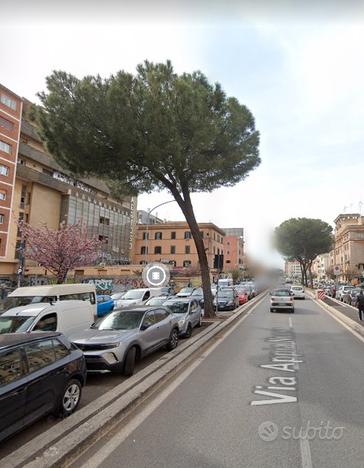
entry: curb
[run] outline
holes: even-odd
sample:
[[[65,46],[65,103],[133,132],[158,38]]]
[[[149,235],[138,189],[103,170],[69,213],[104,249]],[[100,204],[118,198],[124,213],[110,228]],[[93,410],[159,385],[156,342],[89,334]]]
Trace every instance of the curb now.
[[[313,301],[327,312],[335,317],[339,321],[344,325],[348,327],[355,332],[364,337],[364,327],[337,310],[333,307],[327,304],[320,300],[316,299],[315,294],[310,291],[307,292],[311,297]],[[338,304],[341,305],[341,303]]]
[[[202,347],[206,345],[219,334],[237,321],[266,297],[266,291],[252,300],[238,308],[234,314],[222,322],[212,323],[206,330],[156,361],[103,395],[74,414],[60,422],[50,429],[39,435],[11,454],[1,460],[1,468],[12,468],[24,466],[31,468],[44,468],[54,466],[63,466],[68,457],[76,456],[89,443],[101,437],[108,432],[109,426],[114,424],[129,411],[139,404],[150,392],[176,373],[182,365],[186,365]]]

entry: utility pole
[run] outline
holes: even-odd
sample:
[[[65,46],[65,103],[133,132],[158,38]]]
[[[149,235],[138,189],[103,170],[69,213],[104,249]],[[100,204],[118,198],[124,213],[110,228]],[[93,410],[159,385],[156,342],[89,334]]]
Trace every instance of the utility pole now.
[[[24,276],[25,256],[24,254],[25,250],[25,241],[23,238],[20,242],[19,251],[19,264],[17,272],[17,276],[18,276],[17,280],[18,288],[22,286],[24,282]]]

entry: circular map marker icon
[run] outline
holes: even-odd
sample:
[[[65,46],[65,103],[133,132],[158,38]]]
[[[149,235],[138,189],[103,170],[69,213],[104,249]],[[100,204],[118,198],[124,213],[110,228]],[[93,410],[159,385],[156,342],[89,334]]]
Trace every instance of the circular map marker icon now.
[[[159,287],[167,285],[170,279],[170,275],[169,268],[165,265],[161,263],[151,263],[147,265],[143,270],[142,277],[145,285],[152,287]]]

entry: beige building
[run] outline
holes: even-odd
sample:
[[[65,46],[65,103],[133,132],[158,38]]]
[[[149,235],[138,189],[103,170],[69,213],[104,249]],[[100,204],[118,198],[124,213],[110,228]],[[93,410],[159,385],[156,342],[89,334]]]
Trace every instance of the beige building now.
[[[21,264],[21,239],[16,220],[23,220],[37,227],[45,224],[52,229],[58,229],[61,222],[70,224],[81,222],[86,225],[89,235],[96,237],[103,242],[103,251],[97,263],[103,266],[129,263],[137,218],[135,198],[129,197],[119,200],[113,198],[107,185],[101,180],[96,178],[82,180],[60,167],[52,156],[46,150],[37,133],[37,129],[28,118],[28,113],[31,103],[18,97],[5,88],[0,86],[1,105],[0,110],[4,110],[0,120],[0,139],[11,143],[10,153],[2,152],[1,147],[7,151],[8,147],[0,144],[0,224],[2,213],[4,218],[3,228],[0,233],[0,280],[13,280]],[[4,136],[7,130],[1,127],[4,119],[10,123],[5,122],[3,125],[9,126],[13,123],[13,136]],[[25,276],[33,274],[32,264],[26,262],[23,270]],[[6,200],[1,201],[1,190],[6,191]],[[20,130],[16,140],[16,129]],[[1,169],[2,161],[5,169]]]
[[[335,246],[333,251],[330,255],[331,266],[339,273],[338,280],[343,281],[359,280],[364,274],[364,217],[356,213],[351,214],[340,214],[335,220]]]
[[[314,260],[312,266],[312,273],[316,276],[318,280],[325,280],[329,278],[330,270],[330,253],[325,253],[317,256]]]
[[[145,264],[151,262],[160,262],[171,265],[176,268],[198,268],[199,263],[195,244],[188,226],[186,222],[164,222],[166,223],[149,225],[143,224],[137,224],[136,229],[136,236],[134,244],[133,264]],[[212,223],[198,223],[203,236],[209,267],[213,269],[215,256],[223,254],[224,248],[224,240],[225,232],[221,229]]]
[[[286,261],[285,264],[285,273],[289,278],[294,279],[301,279],[301,270],[300,263],[297,261]]]

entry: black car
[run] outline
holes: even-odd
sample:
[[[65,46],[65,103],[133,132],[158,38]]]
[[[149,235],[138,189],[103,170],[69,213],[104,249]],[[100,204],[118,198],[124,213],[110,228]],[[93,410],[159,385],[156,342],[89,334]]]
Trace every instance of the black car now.
[[[221,311],[228,310],[233,310],[239,306],[239,297],[238,293],[236,289],[232,287],[225,287],[218,289],[217,293],[214,299],[213,303],[215,307],[218,300],[217,308]]]
[[[77,407],[80,401],[82,388],[86,380],[86,368],[84,356],[80,350],[75,347],[60,333],[17,333],[0,335],[0,441],[17,432],[48,413],[65,416],[71,414]]]

